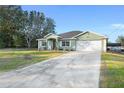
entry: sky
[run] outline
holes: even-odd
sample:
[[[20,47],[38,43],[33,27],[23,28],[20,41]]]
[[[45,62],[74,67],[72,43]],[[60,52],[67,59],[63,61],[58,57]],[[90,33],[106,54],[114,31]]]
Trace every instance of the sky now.
[[[84,5],[80,6],[72,5],[37,5],[26,5],[21,7],[23,8],[21,9],[29,11],[34,10],[42,12],[46,15],[45,16],[53,18],[56,24],[56,29],[55,27],[57,34],[59,34],[65,32],[76,30],[87,31],[91,31],[96,32],[100,34],[104,35],[108,37],[110,42],[115,42],[118,36],[120,35],[124,35],[124,6],[105,6],[97,6],[93,5],[88,6]]]

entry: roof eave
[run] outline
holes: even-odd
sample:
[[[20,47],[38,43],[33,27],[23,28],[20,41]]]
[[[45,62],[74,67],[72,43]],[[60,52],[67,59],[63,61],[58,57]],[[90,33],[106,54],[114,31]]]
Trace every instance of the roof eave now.
[[[36,39],[37,41],[40,40],[47,40],[43,38],[40,39]]]

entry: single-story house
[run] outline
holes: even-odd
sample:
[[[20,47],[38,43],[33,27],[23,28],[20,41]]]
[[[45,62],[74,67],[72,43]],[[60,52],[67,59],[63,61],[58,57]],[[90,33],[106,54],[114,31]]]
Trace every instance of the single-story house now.
[[[37,38],[38,42],[38,50],[72,50],[76,51],[74,50],[79,51],[101,51],[106,52],[106,46],[107,38],[104,36],[94,32],[85,31],[87,32],[77,31],[71,31],[69,32],[68,32],[60,34],[57,35],[57,34],[50,33],[43,37],[44,38],[38,39]]]

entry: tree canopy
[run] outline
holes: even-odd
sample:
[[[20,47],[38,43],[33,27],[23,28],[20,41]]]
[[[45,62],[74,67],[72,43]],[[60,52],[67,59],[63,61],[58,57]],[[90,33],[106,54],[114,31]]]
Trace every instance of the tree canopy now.
[[[36,41],[37,38],[40,38],[49,33],[55,33],[55,23],[53,19],[51,18],[46,17],[43,12],[31,11],[26,11],[22,10],[21,6],[12,5],[8,5],[6,6],[0,6],[0,48],[11,47],[35,47],[37,46]],[[34,45],[36,46],[33,46]]]

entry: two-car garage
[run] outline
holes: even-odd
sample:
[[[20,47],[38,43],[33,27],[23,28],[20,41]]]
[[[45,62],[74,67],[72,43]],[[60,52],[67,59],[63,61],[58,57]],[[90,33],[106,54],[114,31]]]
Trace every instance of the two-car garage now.
[[[105,45],[104,48],[102,44],[104,43],[102,43],[103,41],[102,40],[98,40],[96,41],[77,41],[76,44],[76,50],[79,51],[100,51],[104,50]]]
[[[76,50],[79,51],[101,51],[106,52],[106,40],[108,40],[104,37],[100,35],[98,35],[94,33],[90,33],[92,32],[88,33],[84,33],[83,35],[79,35],[77,38],[79,39],[76,41]]]

